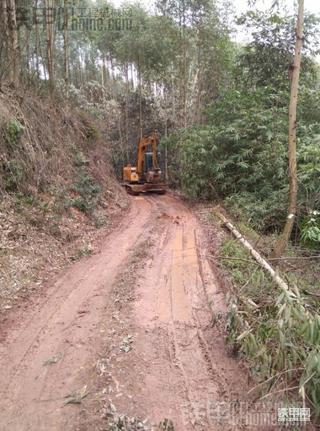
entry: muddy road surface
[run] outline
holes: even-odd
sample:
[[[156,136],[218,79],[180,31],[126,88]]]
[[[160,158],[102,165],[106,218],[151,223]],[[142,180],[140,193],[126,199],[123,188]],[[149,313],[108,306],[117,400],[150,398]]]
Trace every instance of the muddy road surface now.
[[[208,262],[203,232],[196,217],[184,203],[171,195],[160,196],[133,197],[130,209],[117,228],[104,239],[100,252],[77,262],[43,289],[42,295],[32,300],[28,306],[11,314],[2,331],[0,347],[0,431],[108,430],[108,422],[119,413],[144,420],[146,429],[158,429],[158,424],[166,418],[167,429],[179,431],[211,431],[229,428],[215,421],[217,403],[239,400],[245,391],[246,379],[238,363],[227,354],[219,326],[219,317],[225,313],[224,297]]]

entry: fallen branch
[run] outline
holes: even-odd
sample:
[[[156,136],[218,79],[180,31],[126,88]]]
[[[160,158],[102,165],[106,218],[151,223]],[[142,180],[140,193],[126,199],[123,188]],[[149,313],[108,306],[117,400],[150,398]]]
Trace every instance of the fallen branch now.
[[[221,259],[227,260],[240,261],[249,263],[254,264],[254,262],[250,261],[252,260],[241,258],[239,258],[227,256],[216,255],[218,256],[215,256]]]
[[[223,226],[227,227],[232,233],[236,239],[246,247],[254,258],[270,275],[273,280],[279,287],[288,292],[290,291],[288,284],[282,279],[279,275],[271,266],[253,247],[243,236],[235,227],[224,215],[217,211],[215,211],[216,214],[223,223]]]
[[[297,260],[295,259],[301,260],[316,259],[320,259],[320,255],[316,255],[312,256],[285,256],[277,258],[272,258],[268,259],[273,261],[276,260],[288,260],[292,259]]]
[[[313,296],[319,298],[320,298],[320,294],[315,292],[311,292],[305,289],[304,292],[305,292],[311,296]]]

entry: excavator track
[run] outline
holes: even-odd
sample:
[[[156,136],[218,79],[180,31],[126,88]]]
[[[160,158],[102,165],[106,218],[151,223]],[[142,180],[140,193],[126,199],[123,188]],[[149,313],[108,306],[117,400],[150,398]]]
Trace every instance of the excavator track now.
[[[134,195],[138,195],[141,193],[148,193],[165,194],[167,190],[167,188],[166,184],[162,183],[155,184],[151,183],[146,183],[142,184],[123,184],[128,194]]]

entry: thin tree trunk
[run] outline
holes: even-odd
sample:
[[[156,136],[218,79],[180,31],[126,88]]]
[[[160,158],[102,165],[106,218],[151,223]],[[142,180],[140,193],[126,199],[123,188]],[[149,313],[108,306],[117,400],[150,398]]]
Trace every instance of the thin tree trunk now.
[[[183,82],[184,80],[183,89],[183,127],[186,128],[187,126],[187,89],[188,85],[187,66],[187,54],[186,41],[184,36],[184,56],[183,63],[184,61],[183,70],[184,70],[183,75]]]
[[[49,87],[50,95],[53,95],[55,83],[54,82],[54,78],[53,55],[53,22],[52,15],[53,11],[52,0],[45,0],[45,6],[46,16],[45,20],[46,26],[46,34],[47,56],[47,64],[49,79]]]
[[[1,47],[0,45],[2,59],[0,71],[0,84],[2,80],[7,74],[8,72],[8,50],[9,38],[8,15],[7,0],[1,0],[0,5],[0,10],[1,14],[0,15],[4,18],[0,22],[0,29],[2,37],[1,40]]]
[[[30,72],[30,66],[29,61],[31,57],[30,54],[30,32],[29,28],[25,27],[26,46],[26,65],[28,75]]]
[[[64,79],[66,87],[67,95],[68,97],[69,89],[69,40],[68,27],[69,21],[68,4],[68,0],[64,0],[64,29],[63,33],[64,45]]]
[[[77,86],[81,88],[83,82],[83,78],[82,63],[80,54],[78,54],[78,75],[77,73],[78,79],[78,84]]]
[[[200,34],[199,35],[198,47],[197,56],[197,70],[196,91],[197,91],[196,98],[196,112],[195,116],[196,120],[197,123],[201,123],[202,117],[202,81],[203,75],[202,71],[203,67],[201,59],[202,59],[201,50],[201,41]],[[200,33],[200,29],[199,32]]]
[[[143,136],[143,126],[142,109],[142,88],[140,72],[139,73],[139,120],[140,134],[140,138],[144,137]]]
[[[19,52],[18,35],[16,17],[16,7],[15,0],[8,0],[7,4],[7,8],[8,14],[7,14],[9,33],[9,51],[8,53],[12,60],[10,69],[10,80],[13,85],[17,87],[19,83]]]
[[[131,87],[134,91],[135,86],[134,79],[134,68],[132,63],[130,63],[130,75],[131,73],[130,81]]]
[[[144,137],[143,136],[143,127],[142,108],[142,82],[141,71],[140,62],[140,58],[138,58],[138,71],[139,89],[139,120],[140,134],[140,138]]]
[[[115,75],[114,64],[113,59],[110,55],[111,74],[111,77],[114,82],[115,79]]]
[[[235,237],[241,243],[249,250],[251,254],[255,259],[270,275],[275,283],[282,289],[287,292],[290,292],[291,296],[293,294],[290,290],[288,285],[271,266],[252,246],[242,235],[229,220],[225,217],[219,212],[215,210],[215,213],[220,219],[223,223],[223,225],[229,229]]]
[[[182,54],[179,61],[179,124],[181,128],[186,128],[187,124],[187,52],[186,29],[186,9],[184,1],[181,3],[182,9],[179,8],[179,41],[180,47]]]
[[[40,79],[40,75],[39,58],[41,50],[40,43],[39,30],[39,26],[37,18],[35,21],[35,50],[36,62],[36,66],[37,78]],[[35,0],[35,10],[37,10],[38,4],[38,0]]]
[[[172,117],[175,124],[177,124],[179,123],[179,119],[177,118],[176,99],[176,89],[174,77],[173,70],[171,73],[171,87],[172,105]]]
[[[107,76],[106,59],[104,53],[102,56],[102,68],[101,73],[102,85],[105,89],[107,86]]]
[[[2,42],[4,46],[4,48],[7,46],[9,38],[8,16],[8,9],[7,0],[1,0],[1,15],[3,18],[0,24],[1,31],[3,35],[3,39]]]
[[[125,102],[125,126],[126,144],[127,160],[129,160],[129,84],[128,67],[128,63],[126,63],[125,68],[126,89]]]
[[[120,140],[121,155],[122,159],[121,161],[124,166],[126,162],[124,155],[125,157],[125,152],[124,147],[122,134],[121,121],[121,115],[119,115],[118,122],[119,142]],[[127,163],[129,161],[128,157],[127,159]]]
[[[183,8],[182,25],[183,47],[183,72],[182,76],[183,82],[183,127],[186,128],[187,126],[187,89],[188,85],[187,66],[187,50],[186,29],[186,7],[184,1],[182,2]]]
[[[291,235],[295,219],[297,206],[297,190],[298,192],[297,175],[296,146],[296,131],[297,123],[296,119],[297,113],[298,89],[299,81],[301,58],[301,53],[303,38],[304,3],[304,0],[299,0],[297,24],[296,29],[296,38],[293,73],[292,76],[289,111],[289,130],[288,147],[289,169],[289,203],[288,214],[284,230],[274,248],[273,256],[277,258],[282,255],[287,245]]]
[[[165,134],[164,132],[165,138],[165,172],[164,172],[166,182],[168,179],[168,150],[167,146],[168,128],[168,104],[167,89],[165,86],[164,90],[164,94],[165,110]]]

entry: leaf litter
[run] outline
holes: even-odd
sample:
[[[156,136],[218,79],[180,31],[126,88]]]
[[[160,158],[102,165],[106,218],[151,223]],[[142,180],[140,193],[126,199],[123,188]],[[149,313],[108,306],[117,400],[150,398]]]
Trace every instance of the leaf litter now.
[[[166,418],[162,421],[159,424],[155,429],[154,426],[148,425],[148,419],[141,420],[140,418],[127,416],[128,415],[118,413],[116,407],[110,402],[108,406],[105,410],[102,417],[108,420],[106,431],[170,431],[175,431],[173,423],[171,420]]]
[[[133,339],[133,335],[127,335],[127,336],[123,338],[120,348],[123,352],[127,353],[132,350],[132,344],[134,340]]]
[[[86,397],[88,396],[89,392],[87,389],[87,385],[84,385],[81,389],[70,394],[65,397],[66,399],[64,405],[71,404],[81,404],[82,400]]]

